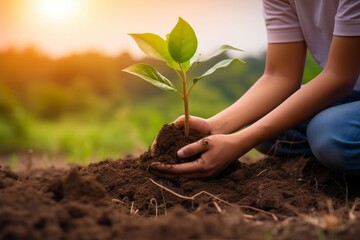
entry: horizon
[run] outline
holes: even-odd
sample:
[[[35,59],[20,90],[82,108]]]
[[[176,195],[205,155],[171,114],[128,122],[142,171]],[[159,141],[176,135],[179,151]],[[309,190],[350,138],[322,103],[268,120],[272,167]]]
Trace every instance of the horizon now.
[[[171,1],[163,2],[156,0],[150,3],[145,0],[135,0],[130,3],[123,0],[34,0],[16,0],[10,1],[0,0],[0,52],[12,49],[19,51],[29,48],[34,48],[51,58],[59,58],[75,54],[84,54],[90,52],[96,52],[111,57],[118,56],[127,52],[134,58],[141,58],[145,56],[127,33],[137,33],[152,32],[164,38],[175,25],[179,17],[185,19],[194,29],[198,37],[199,45],[197,53],[210,54],[223,44],[229,44],[244,50],[243,56],[257,56],[265,52],[266,42],[266,33],[262,15],[261,0],[244,0],[240,2],[236,0],[227,0],[225,4],[219,0],[208,2],[204,0],[198,0],[187,5],[186,1],[178,2]],[[206,18],[201,12],[207,13]]]

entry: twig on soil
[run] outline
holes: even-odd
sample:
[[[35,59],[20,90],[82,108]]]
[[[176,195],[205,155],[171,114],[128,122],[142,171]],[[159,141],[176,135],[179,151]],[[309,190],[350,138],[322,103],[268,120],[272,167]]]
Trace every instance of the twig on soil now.
[[[113,198],[115,199],[111,199],[112,203],[119,203],[125,206],[128,206],[128,197],[125,197],[121,200]]]
[[[251,220],[255,219],[255,216],[248,214],[243,214],[243,217],[247,219],[251,219]]]
[[[255,176],[259,177],[261,174],[262,174],[268,170],[269,169],[265,169],[263,170]]]
[[[289,144],[289,145],[302,143],[307,142],[307,140],[291,141],[283,140],[279,140],[277,139],[275,143],[268,151],[266,155],[271,156],[271,152],[273,151],[273,156],[276,156],[276,154],[278,150],[279,145],[283,143]]]
[[[273,213],[257,208],[250,206],[237,206],[240,208],[245,209],[249,209],[259,212],[269,215],[276,221],[278,221],[278,220],[277,216]]]
[[[137,214],[139,210],[139,209],[134,210],[134,200],[131,205],[130,214],[130,215]]]
[[[167,215],[166,201],[165,198],[163,191],[163,189],[160,189],[163,200],[164,210],[164,214]]]
[[[359,199],[357,198],[354,203],[352,207],[349,212],[349,219],[352,221],[356,220],[357,217],[356,216],[354,213],[356,208],[359,204]]]
[[[128,201],[128,197],[124,197],[122,200],[116,199],[115,198],[111,199],[111,202],[114,203],[118,203],[123,205],[124,206],[128,207],[130,205],[124,201]],[[139,211],[139,209],[134,209],[134,201],[132,201],[130,209],[130,215],[137,214]],[[157,215],[157,207],[156,209],[156,217]],[[150,202],[151,204],[151,199]]]
[[[234,205],[224,200],[223,200],[216,196],[206,191],[202,191],[191,196],[185,196],[177,193],[156,182],[153,179],[149,178],[150,181],[159,187],[169,192],[178,197],[189,200],[193,200],[200,195],[204,194],[209,196],[217,200],[230,206],[234,206]]]
[[[119,203],[125,205],[125,203],[118,199],[111,199],[112,203]]]
[[[219,205],[214,199],[213,202],[213,203],[215,207],[219,213],[222,213],[222,210]]]
[[[290,210],[300,217],[302,220],[308,223],[325,230],[329,230],[333,231],[340,230],[344,229],[345,227],[341,222],[341,221],[338,217],[331,213],[320,216],[319,217],[311,216],[304,214],[300,213],[297,208],[293,206],[288,203],[284,203],[284,207]],[[330,212],[332,207],[332,205],[329,210]]]
[[[153,179],[149,178],[150,181],[162,189],[163,189],[169,192],[178,197],[189,200],[195,200],[195,198],[202,194],[208,195],[216,200],[217,200],[230,206],[236,206],[224,200],[223,200],[216,196],[206,191],[202,191],[191,196],[185,196],[177,193],[173,191],[154,181]],[[250,209],[255,211],[270,215],[276,221],[278,220],[277,216],[274,214],[270,212],[264,210],[249,206],[237,206],[237,207],[246,209]],[[213,201],[215,206],[220,213],[222,210],[215,201]]]
[[[150,201],[150,205],[154,206],[155,208],[155,219],[157,219],[158,215],[158,204],[156,199],[155,198],[151,198]]]

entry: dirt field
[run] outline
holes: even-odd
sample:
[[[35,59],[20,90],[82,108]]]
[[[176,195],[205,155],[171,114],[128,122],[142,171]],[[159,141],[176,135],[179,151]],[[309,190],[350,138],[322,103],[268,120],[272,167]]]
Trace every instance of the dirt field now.
[[[295,159],[285,159],[265,158],[253,164],[239,162],[229,167],[218,177],[206,180],[195,180],[179,179],[172,181],[158,178],[147,171],[148,151],[140,156],[130,156],[115,160],[106,160],[87,166],[70,166],[63,168],[30,169],[14,173],[3,167],[0,170],[0,239],[69,239],[258,239],[357,239],[360,234],[360,181],[354,177],[332,173],[312,159],[299,158]]]

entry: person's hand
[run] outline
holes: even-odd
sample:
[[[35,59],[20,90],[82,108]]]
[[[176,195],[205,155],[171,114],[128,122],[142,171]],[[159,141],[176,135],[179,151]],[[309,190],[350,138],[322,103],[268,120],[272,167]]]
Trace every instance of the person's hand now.
[[[190,116],[189,120],[190,128],[199,132],[202,133],[209,135],[212,133],[210,124],[209,123],[206,119],[198,117],[192,116]],[[183,115],[179,117],[174,121],[172,122],[175,126],[179,128],[183,126],[184,126],[185,116]],[[157,142],[156,138],[155,138],[150,147],[150,154],[153,155],[154,155],[155,152],[156,140]]]
[[[189,122],[190,128],[201,133],[207,134],[208,135],[212,134],[212,127],[211,127],[209,122],[206,119],[194,116],[190,116],[189,118]],[[182,115],[173,122],[174,125],[179,128],[180,127],[184,126],[185,118],[185,117],[186,116]]]
[[[157,162],[152,163],[150,167],[151,172],[161,177],[168,178],[174,178],[178,176],[188,178],[206,178],[214,176],[218,174],[235,160],[239,157],[239,148],[231,135],[216,134],[204,138],[198,141],[181,148],[178,152],[178,156],[183,158],[193,156],[201,153],[201,157],[195,161],[179,164],[165,164]]]

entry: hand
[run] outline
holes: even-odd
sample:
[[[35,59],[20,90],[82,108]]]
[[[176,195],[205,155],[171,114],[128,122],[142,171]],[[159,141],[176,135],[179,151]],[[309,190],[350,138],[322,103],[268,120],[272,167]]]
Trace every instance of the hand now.
[[[190,116],[189,120],[190,128],[199,132],[209,135],[213,132],[211,132],[211,127],[207,120],[205,119],[193,116]],[[184,126],[184,119],[185,119],[184,115],[179,117],[176,120],[172,122],[175,126],[179,128],[183,126]],[[155,148],[157,140],[155,137],[150,147],[150,153],[153,157],[155,153]]]
[[[189,122],[190,128],[199,132],[202,133],[209,135],[212,134],[212,128],[209,123],[206,119],[194,116],[190,116],[189,118]],[[173,123],[176,127],[180,127],[184,126],[185,117],[186,116],[182,115],[173,122]]]
[[[226,135],[219,134],[206,137],[198,141],[181,148],[178,152],[178,157],[188,157],[202,153],[200,158],[192,162],[177,164],[166,164],[155,162],[151,164],[150,169],[155,175],[166,178],[174,178],[177,176],[188,178],[206,178],[214,176],[218,174],[240,156],[238,149],[241,148],[236,143],[231,135]]]

